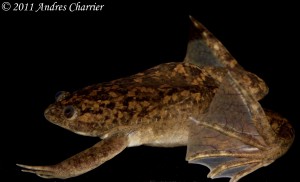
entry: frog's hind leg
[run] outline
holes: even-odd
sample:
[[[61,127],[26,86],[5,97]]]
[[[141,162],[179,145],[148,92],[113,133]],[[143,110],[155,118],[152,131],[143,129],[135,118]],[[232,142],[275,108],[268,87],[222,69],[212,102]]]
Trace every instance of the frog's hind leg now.
[[[87,172],[99,166],[105,162],[111,159],[122,151],[127,147],[128,143],[127,136],[121,135],[116,135],[109,138],[103,140],[97,143],[93,146],[59,163],[54,165],[44,166],[32,166],[28,165],[18,164],[17,165],[23,168],[22,171],[25,172],[33,173],[43,178],[59,178],[64,179],[77,176]]]
[[[194,64],[198,66],[211,66],[216,67],[237,68],[242,69],[242,68],[221,42],[198,21],[190,15],[190,17],[192,24],[190,34],[186,55],[183,62],[188,62]]]

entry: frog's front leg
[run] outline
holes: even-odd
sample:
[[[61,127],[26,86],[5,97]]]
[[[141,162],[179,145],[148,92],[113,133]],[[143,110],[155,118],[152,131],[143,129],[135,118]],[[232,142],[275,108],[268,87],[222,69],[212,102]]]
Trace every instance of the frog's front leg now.
[[[122,151],[127,147],[128,143],[127,136],[116,135],[109,138],[103,140],[99,142],[93,146],[55,165],[43,166],[33,166],[18,164],[17,165],[25,169],[21,171],[26,172],[33,173],[43,178],[59,178],[64,179],[77,176],[87,172],[99,166],[105,162],[111,159]]]

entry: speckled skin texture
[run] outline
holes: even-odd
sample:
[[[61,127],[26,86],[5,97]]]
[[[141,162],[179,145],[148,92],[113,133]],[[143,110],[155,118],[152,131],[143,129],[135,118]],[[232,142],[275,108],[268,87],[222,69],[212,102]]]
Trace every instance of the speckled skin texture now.
[[[268,93],[268,88],[262,79],[254,74],[243,69],[220,42],[195,19],[191,18],[194,26],[184,62],[173,62],[162,64],[129,77],[86,87],[73,93],[63,92],[57,95],[56,102],[50,105],[44,113],[47,120],[66,129],[81,135],[100,137],[102,140],[90,148],[67,159],[55,165],[49,166],[40,166],[18,165],[24,168],[23,171],[34,173],[43,178],[68,178],[80,175],[97,167],[118,154],[127,147],[143,145],[162,147],[188,146],[186,159],[191,162],[205,165],[211,169],[208,178],[228,177],[234,182],[261,167],[268,165],[285,153],[293,142],[294,132],[288,121],[272,111],[263,110],[258,102],[262,98]]]

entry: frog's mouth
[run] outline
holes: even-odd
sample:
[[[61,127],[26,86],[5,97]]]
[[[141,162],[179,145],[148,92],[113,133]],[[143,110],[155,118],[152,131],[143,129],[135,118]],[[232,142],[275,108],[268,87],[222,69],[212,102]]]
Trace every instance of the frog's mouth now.
[[[71,105],[61,106],[63,105],[55,104],[51,104],[44,112],[44,117],[50,122],[63,128],[80,135],[87,136],[97,136],[93,131],[95,130],[90,131],[92,127],[88,123],[82,122],[77,121],[77,116],[79,115],[80,111],[75,107]]]

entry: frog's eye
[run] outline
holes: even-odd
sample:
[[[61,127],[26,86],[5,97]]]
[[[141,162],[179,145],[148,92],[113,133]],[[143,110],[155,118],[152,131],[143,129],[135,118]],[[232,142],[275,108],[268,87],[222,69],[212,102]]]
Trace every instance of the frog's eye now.
[[[62,100],[68,96],[69,94],[70,96],[70,93],[65,91],[60,91],[56,93],[55,96],[55,101],[57,102]]]
[[[70,105],[69,105],[65,107],[63,111],[64,116],[68,119],[72,119],[72,118],[76,117],[77,113],[76,115],[76,111],[74,107]]]

